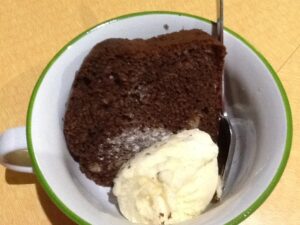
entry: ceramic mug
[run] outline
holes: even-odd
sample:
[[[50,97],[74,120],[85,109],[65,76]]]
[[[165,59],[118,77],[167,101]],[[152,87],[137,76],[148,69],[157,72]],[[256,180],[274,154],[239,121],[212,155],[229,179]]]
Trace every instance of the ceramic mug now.
[[[2,135],[0,141],[1,163],[9,169],[24,172],[32,172],[32,168],[10,164],[5,161],[5,155],[15,150],[27,148],[31,159],[34,172],[45,190],[57,206],[67,215],[76,222],[80,224],[98,224],[125,225],[131,223],[121,216],[115,204],[109,200],[109,189],[97,185],[87,178],[80,172],[78,164],[73,160],[68,151],[63,133],[63,119],[67,101],[75,74],[87,54],[95,44],[108,38],[147,38],[184,29],[200,29],[212,33],[212,22],[202,18],[186,14],[170,12],[145,12],[123,16],[100,24],[79,35],[60,50],[43,71],[32,93],[27,115],[26,132],[24,127],[9,130]],[[287,97],[277,75],[265,58],[253,48],[250,44],[237,34],[226,28],[224,35],[224,43],[227,49],[225,68],[226,80],[226,109],[237,136],[236,149],[227,190],[222,201],[211,206],[207,211],[197,218],[181,223],[182,225],[203,224],[211,225],[220,224],[235,224],[241,222],[260,206],[273,190],[283,172],[290,152],[292,133],[291,113]]]

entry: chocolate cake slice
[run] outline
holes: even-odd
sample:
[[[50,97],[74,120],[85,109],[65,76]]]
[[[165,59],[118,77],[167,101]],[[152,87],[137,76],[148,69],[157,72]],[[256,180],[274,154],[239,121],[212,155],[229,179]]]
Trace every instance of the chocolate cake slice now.
[[[74,159],[79,162],[81,170],[88,177],[100,185],[111,186],[115,176],[122,164],[132,157],[138,152],[173,133],[185,129],[198,128],[209,133],[216,143],[218,135],[218,122],[221,111],[221,76],[226,52],[225,47],[214,38],[201,30],[182,31],[163,35],[146,40],[109,39],[97,44],[86,57],[74,81],[64,120],[64,132],[68,148]]]

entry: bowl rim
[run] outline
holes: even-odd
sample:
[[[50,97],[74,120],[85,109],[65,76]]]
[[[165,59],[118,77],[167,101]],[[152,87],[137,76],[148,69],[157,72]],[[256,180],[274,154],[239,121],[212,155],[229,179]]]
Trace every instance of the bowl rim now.
[[[46,67],[45,67],[36,83],[32,92],[27,112],[26,125],[26,133],[28,150],[32,163],[33,169],[40,183],[50,198],[61,211],[71,219],[78,224],[90,224],[86,220],[75,213],[64,204],[57,196],[48,183],[37,163],[32,142],[31,126],[33,109],[36,97],[41,84],[48,71],[56,61],[67,49],[67,48],[75,43],[80,39],[85,36],[91,31],[99,26],[125,19],[153,14],[154,15],[170,15],[183,16],[197,19],[210,24],[214,23],[214,22],[203,17],[181,12],[169,11],[145,11],[141,12],[137,12],[124,15],[107,20],[89,28],[75,37],[61,48],[50,61]],[[268,186],[252,204],[248,208],[226,223],[226,225],[231,225],[240,223],[252,214],[268,197],[272,192],[279,181],[284,171],[290,154],[291,149],[293,128],[291,110],[287,95],[280,80],[278,75],[264,56],[251,44],[244,38],[232,30],[225,27],[224,29],[229,33],[242,42],[256,54],[264,64],[271,74],[281,95],[282,100],[284,104],[287,128],[286,132],[285,149],[280,163],[274,176]]]

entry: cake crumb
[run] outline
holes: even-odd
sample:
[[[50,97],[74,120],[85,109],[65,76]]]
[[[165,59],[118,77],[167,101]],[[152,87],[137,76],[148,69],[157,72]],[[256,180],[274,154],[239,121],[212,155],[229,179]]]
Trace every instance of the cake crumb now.
[[[92,172],[97,173],[101,172],[102,169],[101,168],[99,164],[97,163],[93,163],[89,165],[89,170]]]

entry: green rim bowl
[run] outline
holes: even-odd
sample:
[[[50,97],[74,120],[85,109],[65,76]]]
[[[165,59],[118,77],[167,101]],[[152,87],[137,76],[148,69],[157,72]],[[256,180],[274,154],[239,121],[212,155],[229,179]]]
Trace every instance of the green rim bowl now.
[[[114,207],[98,203],[108,200],[96,198],[109,190],[105,189],[98,191],[99,188],[80,174],[78,166],[69,155],[65,145],[62,129],[62,118],[75,73],[87,53],[97,42],[112,37],[126,37],[130,38],[141,37],[146,38],[167,32],[185,29],[200,28],[210,33],[212,21],[185,13],[156,11],[129,14],[106,21],[91,28],[74,38],[59,51],[45,68],[35,86],[31,97],[27,115],[26,129],[28,148],[36,176],[46,192],[59,209],[78,224],[129,224],[118,213]],[[257,51],[250,43],[232,30],[225,28],[225,42],[228,52],[225,71],[234,82],[228,82],[232,92],[227,103],[228,112],[238,132],[244,132],[248,139],[237,143],[242,148],[251,149],[247,152],[254,152],[253,155],[243,156],[243,152],[239,152],[239,163],[235,163],[235,170],[240,172],[243,176],[235,172],[231,181],[232,190],[222,203],[196,219],[185,224],[211,224],[238,224],[255,211],[266,199],[271,193],[278,182],[287,163],[290,152],[292,139],[292,116],[287,96],[277,74],[262,54]],[[273,143],[265,142],[265,134],[268,128],[275,142],[274,147],[268,148]],[[250,183],[256,183],[260,184],[255,186],[256,193],[246,190]],[[273,159],[268,152],[274,148],[278,148]],[[220,207],[226,215],[218,220],[220,213],[216,213]],[[236,76],[247,72],[253,74],[252,78],[248,81],[249,75]],[[271,120],[267,115],[268,107],[272,109]],[[163,24],[169,24],[169,31],[163,29]],[[243,144],[251,141],[257,145],[253,146]],[[266,104],[265,110],[261,111],[261,104]],[[87,196],[87,192],[92,193],[92,197]],[[258,90],[253,94],[254,87]],[[242,89],[237,89],[238,84]],[[271,162],[265,162],[267,158]],[[248,128],[243,130],[242,126]],[[255,81],[255,85],[250,84]],[[252,62],[252,66],[248,67]]]

